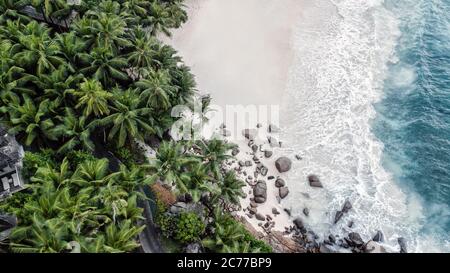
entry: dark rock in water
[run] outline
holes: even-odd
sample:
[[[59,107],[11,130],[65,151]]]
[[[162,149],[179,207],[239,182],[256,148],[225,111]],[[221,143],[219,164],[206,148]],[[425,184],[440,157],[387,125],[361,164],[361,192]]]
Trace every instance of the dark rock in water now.
[[[383,242],[384,240],[384,236],[382,232],[381,231],[377,231],[377,232],[373,238],[372,240],[375,242]]]
[[[323,186],[321,182],[317,176],[315,175],[309,175],[308,178],[309,183],[311,187],[314,187],[323,188]]]
[[[268,180],[272,180],[276,178],[273,176],[268,176]]]
[[[263,203],[266,201],[267,197],[267,186],[265,181],[259,180],[253,190],[253,193],[255,197],[255,202],[258,203]]]
[[[287,184],[285,182],[282,178],[278,178],[275,183],[275,186],[279,188],[282,187],[283,187]]]
[[[360,247],[364,245],[364,242],[361,237],[359,233],[353,232],[348,234],[348,241],[346,237],[346,239],[347,243],[351,246],[353,246]]]
[[[271,123],[268,127],[268,132],[271,133],[275,133],[280,131],[280,130],[276,125],[272,124]]]
[[[355,222],[351,221],[348,223],[348,227],[351,228],[353,227],[354,223]]]
[[[250,160],[246,160],[248,161],[244,161],[246,162],[244,163],[246,167],[249,167],[253,165],[253,164]]]
[[[245,163],[243,161],[239,161],[238,164],[240,167],[244,167],[245,165]]]
[[[309,212],[310,212],[308,208],[304,208],[303,210],[303,214],[306,216],[309,216]]]
[[[257,130],[255,129],[244,129],[242,133],[243,133],[244,137],[250,140],[254,140],[256,138],[257,134]]]
[[[369,241],[364,247],[364,252],[367,253],[386,253],[386,251],[384,247],[383,247],[378,243],[373,241]]]
[[[279,195],[281,199],[284,199],[289,193],[289,189],[286,187],[283,187],[279,188]]]
[[[264,217],[265,216],[259,213],[258,213],[255,215],[257,220],[261,221],[265,221],[267,219]]]
[[[272,208],[272,213],[275,215],[281,214],[280,213],[276,208]]]
[[[241,151],[237,148],[234,148],[232,151],[232,156],[235,156],[239,154],[240,152]]]
[[[297,228],[301,230],[305,229],[305,225],[303,224],[303,220],[300,218],[295,218],[294,223],[294,224]]]
[[[254,153],[256,153],[258,150],[258,145],[252,145],[251,148]]]
[[[260,172],[262,176],[266,176],[268,172],[268,168],[264,166],[262,168],[261,166]]]
[[[272,157],[273,153],[272,151],[268,150],[267,149],[264,153],[264,155],[267,159],[268,158]]]
[[[347,213],[351,208],[352,210],[352,204],[347,200],[346,200],[343,206],[342,211],[343,213]]]
[[[281,173],[289,171],[291,169],[292,163],[290,159],[286,157],[280,157],[280,158],[276,160],[275,165],[278,171]]]
[[[271,147],[281,147],[281,142],[276,139],[277,138],[272,137],[268,137],[268,141]]]
[[[324,244],[321,244],[319,250],[320,253],[334,253],[334,251],[329,248]]]
[[[262,126],[261,122],[260,124],[259,122],[256,126],[257,128],[261,128]]]
[[[337,211],[335,216],[334,223],[335,224],[341,219],[344,214],[342,211]]]
[[[334,235],[332,234],[330,234],[328,238],[331,243],[334,244],[336,243],[336,239]]]
[[[400,247],[400,253],[407,253],[407,246],[406,239],[402,237],[401,237],[399,238],[398,239],[398,243]]]
[[[289,215],[287,216],[291,216],[291,210],[286,208],[284,208],[284,211]]]
[[[302,157],[300,155],[296,155],[295,158],[298,160],[302,160]]]
[[[187,245],[185,249],[185,253],[201,253],[201,245],[198,243],[193,243],[188,245]]]

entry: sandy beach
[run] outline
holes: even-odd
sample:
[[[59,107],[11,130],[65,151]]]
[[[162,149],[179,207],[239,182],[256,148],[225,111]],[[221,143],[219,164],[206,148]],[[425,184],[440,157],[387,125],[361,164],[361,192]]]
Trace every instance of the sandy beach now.
[[[187,2],[189,14],[189,21],[180,29],[174,31],[173,36],[169,43],[173,45],[191,68],[196,78],[200,92],[212,94],[213,103],[222,106],[232,104],[255,105],[268,105],[279,104],[286,86],[287,74],[292,59],[291,40],[292,31],[301,14],[302,1],[294,0],[275,1],[271,0],[191,0]]]
[[[302,15],[303,1],[293,0],[278,1],[268,0],[192,0],[187,2],[189,16],[190,20],[180,29],[174,31],[172,36],[167,42],[176,48],[195,76],[200,93],[212,95],[212,104],[221,107],[232,105],[271,106],[280,107],[285,92],[289,69],[293,61],[292,38],[294,30]],[[261,230],[265,221],[257,220],[254,213],[248,213],[251,208],[254,184],[260,181],[267,181],[267,200],[262,204],[256,205],[259,218],[268,216],[274,219],[274,230],[283,231],[292,224],[292,219],[283,209],[279,195],[279,189],[274,185],[277,178],[285,178],[275,167],[274,161],[283,154],[280,147],[271,147],[266,138],[270,136],[277,138],[279,132],[268,133],[268,123],[263,117],[257,129],[257,122],[246,124],[250,129],[258,130],[259,137],[251,144],[259,146],[258,152],[253,151],[248,139],[244,139],[241,133],[243,127],[233,127],[226,121],[229,130],[233,130],[232,137],[225,138],[239,145],[240,152],[236,156],[236,160],[230,163],[230,168],[235,168],[247,185],[244,190],[248,197],[242,200],[242,209],[238,214],[246,218],[257,230]],[[263,176],[254,172],[259,167],[264,166],[269,171]],[[274,154],[268,159],[264,154],[266,150]],[[251,162],[252,166],[242,166],[246,161]]]

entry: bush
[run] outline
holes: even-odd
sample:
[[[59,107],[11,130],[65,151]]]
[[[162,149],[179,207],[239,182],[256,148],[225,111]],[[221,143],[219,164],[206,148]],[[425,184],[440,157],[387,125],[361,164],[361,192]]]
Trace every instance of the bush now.
[[[92,155],[92,153],[84,151],[71,151],[67,156],[68,160],[71,162],[71,166],[74,168],[75,168],[80,164],[87,161],[93,161],[97,159]]]
[[[167,207],[163,202],[158,199],[156,199],[156,214],[155,221],[156,225],[160,228],[162,235],[167,238],[172,238],[174,234],[174,230],[176,222],[176,221],[175,217],[171,216],[172,215],[167,214]]]
[[[24,179],[28,179],[34,175],[39,167],[44,167],[48,165],[55,167],[54,154],[55,153],[51,150],[48,149],[42,150],[41,151],[36,153],[30,152],[25,152],[25,154],[23,160],[23,167],[21,172]]]
[[[199,240],[201,235],[203,234],[205,229],[205,225],[198,215],[194,213],[183,213],[179,215],[176,227],[175,239],[182,243],[190,243]]]

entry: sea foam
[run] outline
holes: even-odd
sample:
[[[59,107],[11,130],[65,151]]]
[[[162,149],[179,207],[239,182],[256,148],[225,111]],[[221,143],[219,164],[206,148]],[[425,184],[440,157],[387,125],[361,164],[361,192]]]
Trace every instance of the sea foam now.
[[[304,207],[309,207],[311,214],[303,219],[320,236],[326,236],[330,233],[342,235],[350,230],[359,232],[364,240],[369,240],[377,230],[382,230],[386,239],[385,245],[389,251],[398,251],[397,237],[406,237],[410,251],[418,251],[417,235],[422,217],[420,202],[412,202],[383,167],[382,163],[383,145],[372,133],[371,122],[377,116],[373,105],[383,97],[383,82],[387,78],[388,64],[397,62],[394,50],[400,34],[397,18],[383,6],[383,1],[337,0],[331,1],[319,0],[310,2],[300,23],[292,44],[296,51],[294,63],[291,69],[281,120],[286,153],[303,155],[303,160],[295,162],[294,169],[289,175],[291,193],[285,202],[286,206],[291,207],[294,215],[300,215]],[[351,201],[354,207],[337,225],[333,224],[335,212],[341,208],[346,199]],[[309,188],[306,178],[309,174],[317,174],[323,182],[324,189]],[[399,73],[407,74],[406,81],[398,83],[403,86],[413,80],[414,72],[400,69]],[[347,227],[350,221],[355,221],[352,228]]]

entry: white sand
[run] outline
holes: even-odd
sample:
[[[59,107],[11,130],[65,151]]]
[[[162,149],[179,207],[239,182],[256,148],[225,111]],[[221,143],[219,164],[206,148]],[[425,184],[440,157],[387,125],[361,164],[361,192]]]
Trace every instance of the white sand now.
[[[189,8],[189,21],[180,29],[175,31],[172,38],[166,41],[177,49],[196,77],[199,91],[204,94],[209,93],[213,99],[213,103],[220,106],[233,105],[280,105],[285,91],[289,68],[293,58],[291,46],[293,31],[301,17],[303,0],[188,0],[187,4]],[[280,150],[271,148],[275,154],[269,159],[264,159],[264,152],[258,152],[257,156],[261,159],[261,163],[270,170],[265,178],[259,177],[267,182],[268,190],[267,201],[263,204],[258,206],[258,213],[271,216],[276,222],[275,230],[284,231],[285,227],[292,225],[292,220],[284,211],[277,199],[278,190],[275,186],[275,180],[268,180],[267,176],[284,177],[275,168],[274,162],[277,157],[282,155]],[[248,141],[231,137],[229,140],[239,144],[241,152],[237,157],[238,161],[252,160],[253,156],[251,148],[247,145]],[[256,144],[267,144],[267,124],[262,121],[264,126],[259,129],[261,138]],[[243,209],[249,206],[252,188],[248,185],[245,190],[249,197],[242,201]],[[257,225],[264,222],[245,216],[258,230],[262,229]],[[252,167],[242,169],[252,176],[256,166],[253,162]],[[272,213],[274,207],[282,214],[274,217]],[[256,130],[256,122],[248,127]],[[246,211],[241,211],[239,215],[246,215]],[[241,136],[241,130],[237,130],[237,135]],[[245,176],[240,177],[245,181]]]
[[[197,80],[199,90],[203,93],[210,93],[213,98],[213,103],[221,105],[240,104],[246,105],[250,104],[265,105],[279,104],[286,86],[287,74],[292,57],[291,42],[292,31],[301,14],[301,8],[303,0],[188,0],[187,4],[189,8],[189,21],[180,29],[175,31],[170,42],[177,50],[191,68]]]

